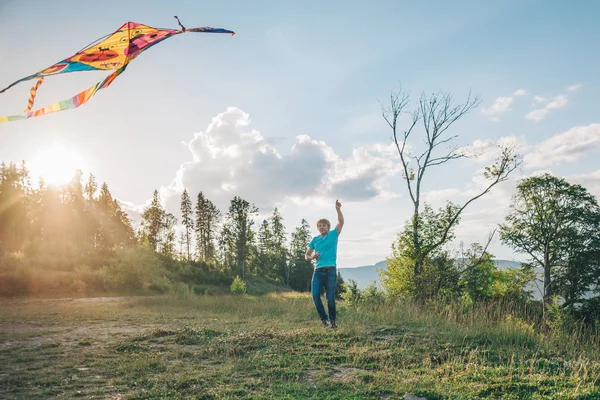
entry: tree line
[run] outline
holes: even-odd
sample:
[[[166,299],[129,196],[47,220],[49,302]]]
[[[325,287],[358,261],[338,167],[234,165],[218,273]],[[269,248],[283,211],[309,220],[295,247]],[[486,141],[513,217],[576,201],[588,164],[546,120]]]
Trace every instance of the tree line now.
[[[164,258],[194,265],[202,265],[208,275],[212,272],[232,277],[239,276],[243,279],[250,275],[259,276],[275,281],[299,291],[309,291],[313,267],[311,262],[304,260],[304,253],[311,238],[310,226],[304,218],[288,238],[281,213],[275,208],[270,216],[255,227],[258,208],[238,195],[230,201],[229,209],[223,212],[200,191],[193,200],[186,189],[182,192],[180,213],[177,217],[163,208],[159,192],[155,190],[150,204],[142,212],[140,225],[134,228],[133,220],[113,197],[106,182],[99,186],[94,175],[90,174],[86,180],[79,170],[68,184],[58,187],[44,184],[43,177],[34,187],[25,161],[20,164],[1,162],[0,167],[0,253],[21,253],[26,257],[41,256],[54,259],[54,264],[64,264],[63,269],[76,268],[77,263],[100,267],[115,251],[134,248],[148,249]],[[178,224],[184,228],[178,236],[175,231]]]
[[[248,275],[260,276],[281,282],[297,291],[309,291],[314,265],[303,258],[311,237],[310,226],[305,219],[301,219],[301,225],[295,228],[288,241],[283,217],[277,208],[257,226],[255,224],[259,209],[252,203],[238,196],[231,199],[228,210],[224,213],[201,191],[196,195],[195,204],[185,188],[181,196],[180,209],[180,220],[163,209],[159,192],[154,190],[152,203],[143,210],[139,239],[141,245],[150,247],[155,251],[170,257],[186,261],[200,261],[208,263],[217,268],[229,268],[233,276],[239,276],[243,279]],[[179,220],[183,230],[176,239],[175,227]]]

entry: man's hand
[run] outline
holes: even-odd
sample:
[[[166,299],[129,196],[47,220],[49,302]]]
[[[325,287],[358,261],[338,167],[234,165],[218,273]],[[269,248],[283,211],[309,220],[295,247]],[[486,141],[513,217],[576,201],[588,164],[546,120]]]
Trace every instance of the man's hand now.
[[[309,261],[312,260],[318,259],[318,258],[320,254],[316,252],[312,252],[314,251],[313,249],[309,249],[306,253],[305,256],[305,260]]]
[[[336,205],[335,203],[336,210],[340,210],[341,208],[341,204],[338,199],[337,201],[336,199]]]

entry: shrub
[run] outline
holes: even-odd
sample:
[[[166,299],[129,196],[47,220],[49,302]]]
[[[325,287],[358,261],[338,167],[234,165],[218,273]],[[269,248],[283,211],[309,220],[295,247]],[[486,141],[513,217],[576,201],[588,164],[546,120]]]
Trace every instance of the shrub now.
[[[385,293],[377,286],[375,282],[372,282],[363,289],[362,293],[362,298],[363,302],[367,303],[376,304],[382,304],[385,300]]]
[[[149,289],[157,292],[162,294],[167,293],[171,291],[172,283],[168,278],[163,275],[163,276],[156,278],[152,279],[149,286]]]
[[[246,293],[246,283],[237,276],[236,277],[230,287],[230,291],[232,295],[245,295]]]
[[[186,284],[182,282],[177,282],[172,284],[169,292],[169,296],[179,300],[189,300],[193,295],[191,288]]]
[[[359,303],[362,295],[360,289],[359,289],[355,280],[349,279],[347,283],[345,283],[346,288],[343,298],[351,305],[355,305]]]

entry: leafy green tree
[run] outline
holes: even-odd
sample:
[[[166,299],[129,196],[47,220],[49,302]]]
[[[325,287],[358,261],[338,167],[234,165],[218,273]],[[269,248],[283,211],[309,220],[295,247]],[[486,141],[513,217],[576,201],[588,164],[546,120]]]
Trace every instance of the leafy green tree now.
[[[501,241],[519,252],[528,255],[532,265],[542,267],[544,272],[543,287],[543,299],[546,311],[551,304],[554,294],[564,296],[564,307],[570,307],[583,300],[583,296],[596,281],[600,267],[599,263],[600,245],[598,237],[600,230],[600,208],[595,197],[582,187],[546,173],[522,180],[517,187],[517,192],[513,197],[509,213],[505,219],[505,223],[500,225]]]
[[[192,203],[186,189],[184,189],[181,199],[181,207],[182,223],[185,229],[185,235],[187,254],[187,261],[191,260],[190,259],[190,255],[191,235],[194,228],[194,222],[192,216],[193,212],[192,207]]]
[[[383,285],[390,294],[398,296],[411,296],[421,299],[436,297],[441,289],[447,295],[458,292],[457,284],[460,275],[454,262],[439,244],[439,238],[444,234],[448,241],[454,239],[454,229],[459,218],[455,215],[457,207],[449,202],[446,207],[436,212],[428,204],[424,205],[423,209],[418,215],[414,215],[412,221],[406,224],[403,231],[398,235],[396,242],[392,244],[392,255],[386,259],[388,268],[380,272]],[[419,249],[415,249],[414,232],[414,223],[417,219],[418,228]],[[414,272],[417,264],[419,273]],[[449,223],[454,219],[456,223]]]
[[[566,251],[566,263],[557,265],[553,280],[554,292],[562,298],[561,308],[567,310],[571,315],[575,315],[578,310],[588,301],[593,292],[598,295],[600,279],[600,237],[598,233],[589,235],[575,235],[570,247]]]
[[[409,247],[404,246],[401,251],[409,251],[415,283],[423,272],[425,264],[429,258],[436,258],[435,252],[449,242],[452,230],[458,224],[461,214],[469,204],[486,194],[497,184],[506,180],[520,163],[520,158],[511,147],[505,146],[501,147],[499,157],[489,166],[485,168],[486,186],[462,205],[448,204],[445,209],[440,210],[433,226],[426,224],[421,216],[423,203],[421,198],[423,185],[426,178],[433,168],[441,166],[447,167],[447,163],[468,156],[457,147],[450,147],[448,151],[440,153],[441,145],[446,145],[458,136],[448,136],[449,128],[479,104],[479,99],[469,96],[464,104],[454,104],[452,95],[445,93],[428,96],[423,94],[412,111],[407,113],[413,116],[405,130],[398,125],[409,103],[409,96],[401,91],[391,93],[389,106],[384,107],[382,115],[392,130],[394,140],[401,162],[404,180],[412,203],[413,214],[409,224],[409,230],[402,235],[408,234],[411,243]],[[423,129],[422,140],[409,144],[418,123]],[[436,236],[426,236],[431,228],[435,228]],[[424,147],[419,148],[418,142],[424,142]]]
[[[457,262],[459,274],[459,284],[463,293],[468,299],[474,302],[482,301],[491,298],[493,294],[493,288],[495,273],[497,269],[493,259],[493,255],[487,251],[487,245],[485,249],[480,243],[474,243],[461,254],[461,258]]]
[[[517,307],[524,305],[532,298],[532,290],[528,288],[529,283],[535,279],[535,272],[533,268],[530,264],[522,264],[521,268],[503,270],[495,269],[494,274],[491,299],[497,302],[502,301],[506,301]]]

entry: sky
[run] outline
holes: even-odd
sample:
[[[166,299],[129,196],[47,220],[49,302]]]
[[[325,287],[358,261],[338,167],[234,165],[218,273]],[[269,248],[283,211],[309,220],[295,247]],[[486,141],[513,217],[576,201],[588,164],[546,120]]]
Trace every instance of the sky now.
[[[410,94],[410,108],[415,106],[421,94],[451,93],[458,105],[472,92],[482,103],[452,126],[447,135],[458,136],[450,142],[479,155],[430,169],[423,182],[423,199],[438,208],[448,200],[462,204],[483,187],[482,169],[493,160],[498,144],[515,143],[523,157],[523,165],[506,181],[465,209],[452,246],[483,241],[504,218],[519,180],[545,171],[582,185],[595,195],[600,196],[600,51],[600,30],[596,16],[600,14],[600,3],[592,1],[567,2],[535,0],[475,1],[285,1],[242,1],[106,0],[102,2],[67,0],[0,0],[0,84],[1,88],[69,56],[130,20],[159,28],[178,28],[175,14],[187,28],[206,26],[234,30],[236,36],[190,33],[170,38],[143,53],[107,88],[79,108],[37,118],[0,124],[0,161],[27,162],[33,175],[60,177],[75,167],[105,183],[135,221],[158,189],[165,208],[179,218],[181,193],[185,187],[194,199],[201,190],[225,214],[234,195],[242,197],[258,207],[257,225],[277,208],[283,216],[288,235],[306,218],[315,236],[317,219],[324,217],[336,224],[335,199],[341,202],[346,223],[338,245],[338,267],[369,266],[385,259],[412,211],[391,132],[381,113],[392,92],[401,89]],[[103,79],[109,72],[81,72],[48,77],[38,91],[36,106],[43,106],[70,97]],[[0,116],[22,113],[34,81],[27,81],[0,95]],[[489,248],[496,258],[524,261],[525,257],[502,244],[496,234]],[[423,130],[418,128],[411,143],[416,152],[423,140]]]

